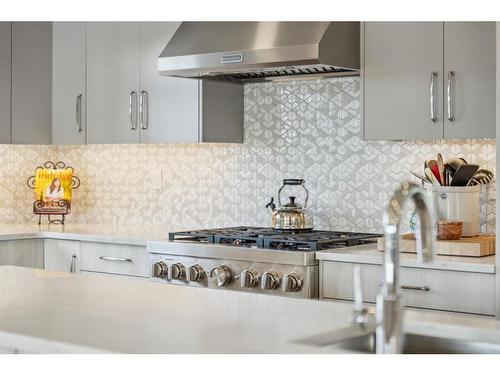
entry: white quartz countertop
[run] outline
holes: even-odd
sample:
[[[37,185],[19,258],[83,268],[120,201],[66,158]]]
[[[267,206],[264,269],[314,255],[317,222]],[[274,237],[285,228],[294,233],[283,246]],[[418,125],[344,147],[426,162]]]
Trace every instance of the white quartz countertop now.
[[[56,224],[6,224],[0,225],[0,240],[11,240],[31,238],[47,238],[115,243],[145,246],[147,240],[168,240],[168,229],[163,227],[159,228],[153,227],[113,225],[105,224],[73,224],[69,223],[64,225]]]
[[[68,353],[111,352],[138,353],[329,353],[336,350],[329,346],[319,347],[292,342],[298,339],[331,331],[348,324],[352,307],[349,303],[317,301],[230,291],[170,285],[145,280],[93,275],[72,274],[8,266],[1,266],[0,271],[0,352],[15,349],[20,352]],[[465,326],[468,337],[487,338],[500,343],[500,323],[491,318],[425,311],[406,311],[406,323],[409,328],[435,331],[435,326],[445,324],[449,331],[458,332]]]
[[[483,257],[472,257],[442,256],[444,255],[435,256],[433,261],[429,263],[418,263],[416,254],[406,253],[400,253],[400,266],[434,269],[472,272],[487,273],[495,273],[495,255]],[[316,253],[316,259],[323,261],[333,261],[354,263],[375,264],[382,264],[383,260],[384,252],[377,250],[377,244],[373,243],[346,248],[326,250],[322,251]]]

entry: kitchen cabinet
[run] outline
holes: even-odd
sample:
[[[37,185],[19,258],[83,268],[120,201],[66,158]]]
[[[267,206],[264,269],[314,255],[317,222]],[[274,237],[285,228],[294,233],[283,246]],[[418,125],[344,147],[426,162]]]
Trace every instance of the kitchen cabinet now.
[[[85,271],[114,274],[129,276],[144,277],[149,277],[149,258],[146,252],[145,246],[141,246],[118,244],[90,242],[81,242],[81,270]]]
[[[44,253],[43,240],[39,239],[25,239],[21,240],[8,240],[0,241],[0,265],[7,265],[27,267],[38,268],[43,268],[44,260]]]
[[[71,240],[45,239],[44,242],[44,268],[48,270],[68,272],[80,272],[80,242]]]
[[[224,82],[210,82],[193,79],[166,77],[160,76],[157,70],[157,58],[179,25],[178,22],[99,22],[87,24],[87,143],[186,143],[209,142],[243,142],[243,85]]]
[[[11,143],[11,117],[10,113],[11,107],[11,22],[0,22],[0,144],[7,144]]]
[[[365,22],[362,27],[361,59],[362,63],[362,115],[364,138],[368,140],[387,140],[495,137],[495,24],[490,22]]]
[[[52,22],[12,22],[12,63],[11,114],[12,144],[51,144],[51,97],[52,75]]]
[[[52,144],[86,144],[86,139],[85,111],[86,95],[85,87],[86,83],[86,22],[53,22],[53,31],[52,72]]]
[[[140,136],[140,143],[173,143],[197,141],[198,135],[198,81],[180,78],[159,76],[156,60],[180,24],[180,22],[142,22],[140,26],[141,52],[140,87],[139,108]]]
[[[446,81],[445,94],[444,138],[495,138],[496,104],[496,27],[494,22],[444,22],[444,77]],[[451,90],[448,101],[448,85]]]
[[[0,144],[51,144],[51,75],[52,27],[50,22],[0,22]]]
[[[87,28],[87,143],[139,143],[138,116],[138,92],[140,76],[140,28],[138,22],[88,22]]]
[[[406,306],[411,307],[488,315],[494,315],[495,287],[495,275],[490,273],[470,272],[428,269],[409,267],[401,267],[400,276],[400,285],[420,288],[429,287],[429,290],[414,290],[402,289],[401,292]],[[352,279],[354,263],[326,261],[321,261],[320,266],[320,299],[329,299],[353,300],[353,287]],[[383,275],[383,266],[376,264],[359,264],[361,271],[362,286],[364,302],[375,303],[377,294],[379,293]]]

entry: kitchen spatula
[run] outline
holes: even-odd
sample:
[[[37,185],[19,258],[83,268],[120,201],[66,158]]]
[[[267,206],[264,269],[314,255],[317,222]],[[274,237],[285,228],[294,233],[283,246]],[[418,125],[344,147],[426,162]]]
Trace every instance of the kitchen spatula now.
[[[473,164],[463,164],[458,167],[453,176],[450,182],[450,186],[467,186],[467,185],[471,179],[475,174],[479,168],[479,165]]]

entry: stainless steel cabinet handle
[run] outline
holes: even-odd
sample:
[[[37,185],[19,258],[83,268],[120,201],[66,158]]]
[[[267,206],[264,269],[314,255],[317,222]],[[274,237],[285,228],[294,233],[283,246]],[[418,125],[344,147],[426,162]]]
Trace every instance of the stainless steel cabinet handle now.
[[[141,126],[141,129],[145,130],[148,129],[148,114],[149,116],[148,110],[149,112],[148,103],[148,95],[147,91],[143,90],[142,90],[140,95],[139,102],[139,114]]]
[[[137,128],[137,116],[136,91],[131,91],[129,97],[129,113],[131,130],[136,130]]]
[[[76,273],[76,260],[77,256],[74,254],[73,253],[71,261],[70,268],[69,272],[72,273]]]
[[[76,129],[78,133],[82,132],[82,94],[78,94],[76,98]]]
[[[417,286],[405,285],[401,285],[401,289],[409,290],[424,291],[430,291],[431,287],[427,285],[425,286]]]
[[[437,72],[433,72],[432,74],[431,72],[430,91],[430,117],[431,121],[435,123],[438,121],[437,110],[436,103],[437,105],[436,96],[436,85],[438,74]]]
[[[448,120],[451,122],[455,122],[455,110],[454,99],[455,73],[454,71],[450,71],[448,72],[447,93],[447,100]]]
[[[116,257],[104,256],[100,256],[99,259],[109,261],[125,262],[129,262],[129,263],[133,261],[131,258],[122,258]]]

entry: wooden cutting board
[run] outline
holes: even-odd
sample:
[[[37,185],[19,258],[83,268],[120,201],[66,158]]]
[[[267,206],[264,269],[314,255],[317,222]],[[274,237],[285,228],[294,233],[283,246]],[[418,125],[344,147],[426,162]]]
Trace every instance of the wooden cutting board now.
[[[469,237],[465,237],[458,240],[440,240],[436,239],[436,254],[441,255],[479,257],[491,255],[495,254],[496,250],[495,242],[496,238],[495,235],[479,235],[481,236]],[[403,234],[401,242],[401,252],[416,253],[416,242],[413,234]],[[382,237],[377,239],[377,249],[380,251],[384,251],[384,238]]]

